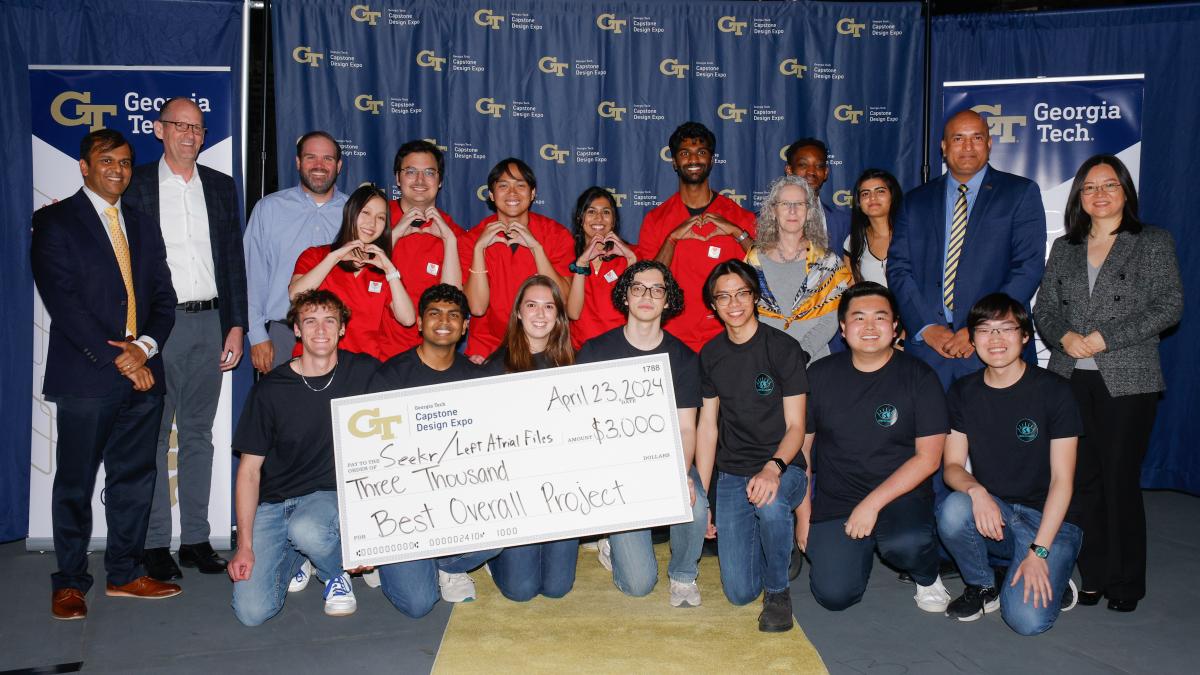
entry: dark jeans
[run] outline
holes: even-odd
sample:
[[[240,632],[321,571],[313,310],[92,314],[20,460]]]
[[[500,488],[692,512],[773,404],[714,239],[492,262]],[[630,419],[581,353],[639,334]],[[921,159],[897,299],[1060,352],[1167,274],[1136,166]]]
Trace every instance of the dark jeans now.
[[[1076,475],[1077,504],[1080,511],[1080,523],[1085,535],[1078,561],[1082,583],[1081,590],[1103,592],[1110,599],[1139,600],[1145,596],[1146,556],[1146,523],[1140,482],[1142,462],[1146,453],[1156,413],[1158,393],[1111,397],[1098,372],[1076,369],[1072,372],[1071,383],[1083,420],[1084,436],[1080,438]]]
[[[939,559],[933,501],[927,493],[916,491],[899,497],[881,510],[871,535],[855,540],[845,534],[845,517],[814,523],[810,527],[806,553],[810,560],[810,588],[816,601],[827,609],[839,611],[858,603],[865,592],[876,548],[884,560],[893,566],[909,573],[919,585],[931,585],[938,576]]]
[[[571,590],[575,581],[579,544],[578,539],[556,541],[504,548],[499,555],[488,563],[495,583],[503,595],[508,599],[521,602],[528,601],[540,594],[552,598],[561,598]]]

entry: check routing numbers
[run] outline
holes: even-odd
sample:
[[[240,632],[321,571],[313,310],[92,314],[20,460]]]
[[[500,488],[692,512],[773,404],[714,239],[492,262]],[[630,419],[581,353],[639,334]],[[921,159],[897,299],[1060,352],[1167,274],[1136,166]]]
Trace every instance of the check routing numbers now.
[[[664,355],[654,355],[336,399],[332,401],[343,555],[346,568],[389,563],[683,522],[691,516],[669,359]]]

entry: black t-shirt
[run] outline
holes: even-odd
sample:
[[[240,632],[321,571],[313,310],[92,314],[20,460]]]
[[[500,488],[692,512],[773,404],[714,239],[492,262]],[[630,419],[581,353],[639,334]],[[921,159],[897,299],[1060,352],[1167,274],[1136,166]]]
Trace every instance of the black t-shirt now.
[[[1040,511],[1044,508],[1051,477],[1050,460],[1050,443],[1052,439],[1079,437],[1083,432],[1079,411],[1068,380],[1027,363],[1025,372],[1017,382],[1006,388],[993,388],[984,382],[982,370],[955,381],[947,396],[951,428],[966,435],[972,475],[994,496],[1006,502],[1025,505]],[[1068,515],[1068,521],[1079,522],[1073,510]]]
[[[806,355],[796,340],[777,329],[760,322],[754,337],[742,344],[734,344],[724,331],[707,342],[700,351],[702,397],[720,399],[716,466],[722,472],[744,476],[756,475],[775,453],[786,430],[782,398],[809,392],[809,381],[805,371]],[[792,464],[804,470],[804,461],[800,452]]]
[[[507,347],[501,346],[495,351],[483,365],[479,367],[481,376],[494,376],[507,374],[505,359],[507,355]],[[534,370],[538,370],[553,367],[555,366],[550,360],[547,352],[543,351],[532,355],[533,359]]]
[[[339,350],[337,365],[331,376],[303,378],[292,370],[290,363],[281,364],[254,385],[241,414],[233,440],[234,449],[244,454],[264,456],[259,489],[260,503],[275,503],[321,490],[336,490],[336,472],[330,401],[337,398],[364,394],[380,362],[368,355]]]
[[[817,522],[848,516],[861,501],[915,454],[915,438],[948,433],[949,427],[944,393],[936,374],[928,365],[900,351],[895,351],[886,365],[874,372],[861,372],[854,367],[850,352],[841,352],[816,361],[808,371],[812,389],[806,422],[809,431],[815,433],[813,453],[814,493],[811,520]],[[931,482],[927,480],[913,490],[931,493]]]
[[[581,348],[577,357],[578,363],[590,363],[657,354],[666,354],[669,358],[677,409],[696,408],[701,406],[699,360],[695,352],[677,338],[664,331],[662,340],[659,345],[652,349],[644,351],[629,343],[624,333],[624,326],[619,326],[589,340]]]
[[[463,355],[456,353],[450,367],[444,371],[435,370],[423,363],[417,353],[417,346],[391,358],[379,368],[369,384],[369,392],[374,393],[472,379],[482,376],[479,368],[472,363]]]

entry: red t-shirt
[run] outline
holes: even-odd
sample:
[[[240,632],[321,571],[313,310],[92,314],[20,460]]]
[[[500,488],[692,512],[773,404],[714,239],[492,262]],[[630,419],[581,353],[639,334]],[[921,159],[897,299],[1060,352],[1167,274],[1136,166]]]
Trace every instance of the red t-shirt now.
[[[588,340],[625,323],[625,315],[614,307],[612,300],[612,290],[621,274],[628,268],[629,263],[624,256],[618,255],[613,260],[601,262],[598,272],[594,267],[591,275],[584,277],[584,305],[579,319],[571,322],[570,329],[573,347],[577,350]]]
[[[434,226],[428,222],[417,231],[397,240],[392,252],[392,262],[400,273],[402,283],[412,302],[415,311],[418,306],[421,294],[430,287],[440,283],[444,258],[444,248],[442,238],[427,232]],[[405,327],[393,320],[384,331],[385,342],[383,360],[419,345],[422,341],[416,325]],[[439,208],[439,213],[459,241],[465,236],[465,231],[446,213]],[[389,206],[392,226],[396,225],[403,214],[399,201],[392,201]],[[464,278],[466,274],[466,265],[463,265]]]
[[[489,285],[489,305],[484,317],[472,317],[468,329],[467,355],[490,356],[503,338],[518,288],[529,277],[537,273],[536,263],[532,252],[527,247],[517,246],[515,253],[508,244],[496,242],[486,248],[484,253]],[[552,219],[529,211],[529,231],[541,244],[555,271],[568,279],[570,274],[568,266],[575,261],[573,237],[565,227]],[[465,285],[469,274],[475,244],[488,225],[499,219],[493,214],[483,220],[459,239],[459,251]]]
[[[727,235],[718,235],[706,240],[686,239],[677,242],[670,269],[683,291],[685,300],[683,312],[667,322],[663,328],[698,353],[705,343],[723,329],[721,323],[703,302],[702,289],[708,275],[716,265],[730,259],[744,259],[745,253],[734,237]],[[635,251],[640,259],[653,259],[671,232],[691,216],[677,192],[666,201],[648,213],[643,221]],[[749,233],[751,237],[755,236],[755,215],[719,193],[705,211],[720,216]],[[704,227],[697,230],[702,236],[712,231],[716,226],[707,222]]]
[[[371,355],[378,359],[383,359],[383,348],[386,343],[383,331],[388,323],[398,324],[390,308],[391,292],[383,272],[371,266],[364,266],[357,276],[335,266],[318,287],[334,293],[351,310],[351,318],[339,343],[339,349]],[[308,248],[300,255],[295,266],[294,275],[303,275],[315,267],[332,251],[329,245]],[[298,341],[292,356],[301,355],[302,346]]]

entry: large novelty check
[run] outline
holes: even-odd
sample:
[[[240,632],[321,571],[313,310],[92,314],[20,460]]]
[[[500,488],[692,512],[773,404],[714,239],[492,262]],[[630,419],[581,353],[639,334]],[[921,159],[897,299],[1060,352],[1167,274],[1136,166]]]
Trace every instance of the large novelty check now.
[[[332,402],[343,559],[346,569],[683,522],[692,516],[668,356],[655,355],[337,399]]]

